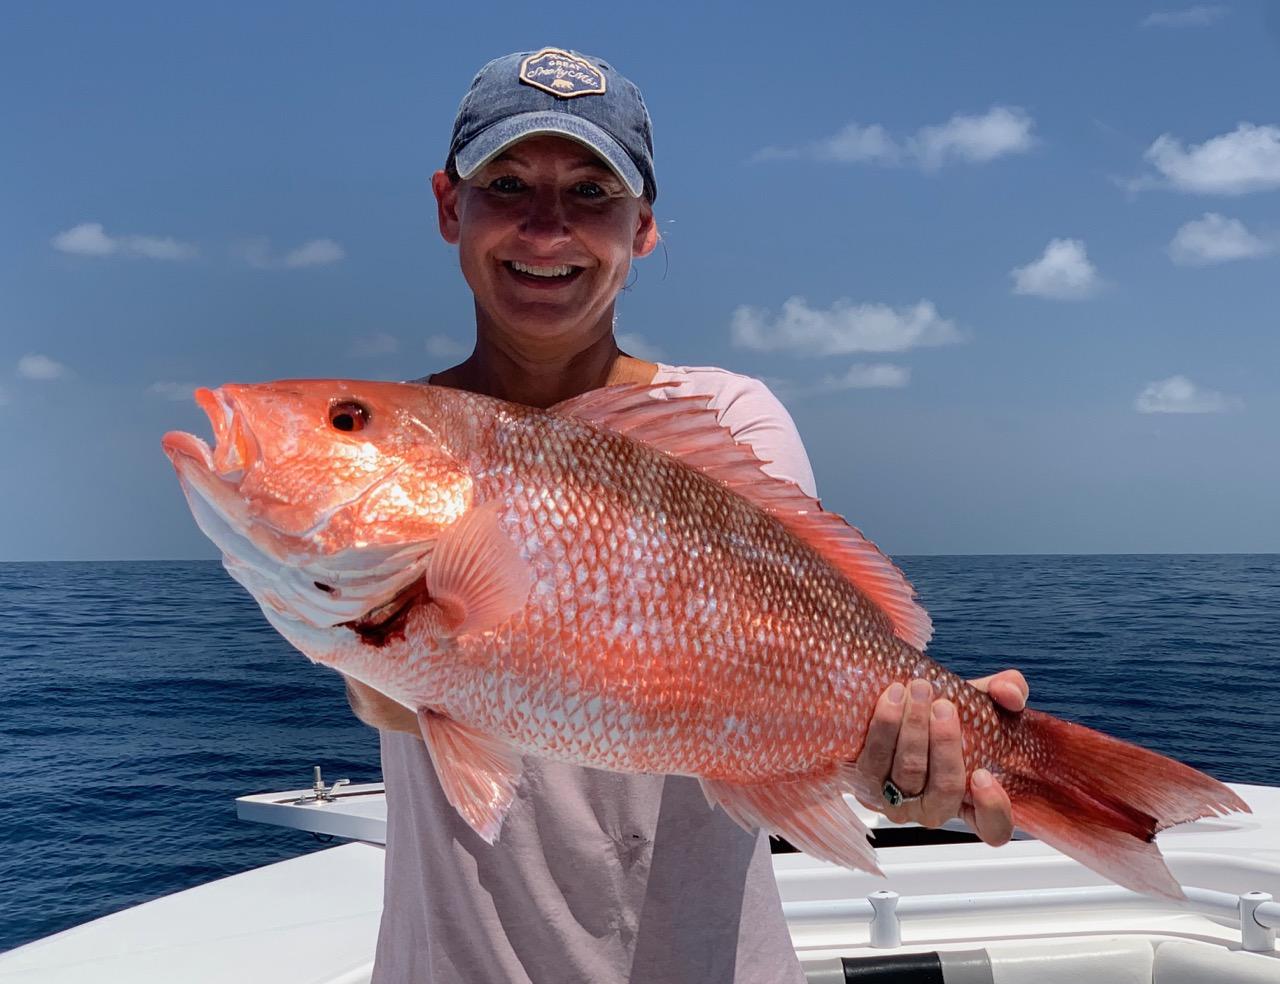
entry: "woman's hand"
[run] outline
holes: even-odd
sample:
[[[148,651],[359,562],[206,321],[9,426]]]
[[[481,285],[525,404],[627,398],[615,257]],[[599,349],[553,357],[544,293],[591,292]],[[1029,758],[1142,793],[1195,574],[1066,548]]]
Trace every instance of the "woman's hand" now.
[[[412,711],[376,690],[348,677],[344,677],[348,700],[353,711],[362,722],[379,730],[400,731],[416,735],[421,735],[416,715]]]
[[[880,790],[888,778],[909,799],[895,807],[885,802],[863,802],[867,807],[880,811],[896,823],[915,822],[927,827],[938,827],[952,817],[961,816],[983,841],[995,847],[1010,840],[1013,828],[1010,800],[1000,785],[984,768],[965,776],[959,720],[953,703],[945,699],[933,699],[932,687],[927,681],[916,679],[908,687],[895,683],[880,696],[857,764],[868,789]],[[1029,690],[1026,680],[1018,670],[1008,670],[970,682],[1008,710],[1018,712],[1025,706]],[[972,805],[963,803],[967,785]]]

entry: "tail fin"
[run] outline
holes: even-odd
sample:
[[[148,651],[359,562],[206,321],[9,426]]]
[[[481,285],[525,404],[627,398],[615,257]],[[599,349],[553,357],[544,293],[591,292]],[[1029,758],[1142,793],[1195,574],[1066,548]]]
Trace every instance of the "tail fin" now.
[[[992,768],[1011,798],[1014,824],[1112,881],[1136,891],[1180,899],[1186,898],[1153,840],[1157,831],[1184,821],[1236,811],[1250,812],[1249,806],[1224,784],[1190,767],[1159,754],[1040,712],[1027,710],[1008,720],[1012,751]]]

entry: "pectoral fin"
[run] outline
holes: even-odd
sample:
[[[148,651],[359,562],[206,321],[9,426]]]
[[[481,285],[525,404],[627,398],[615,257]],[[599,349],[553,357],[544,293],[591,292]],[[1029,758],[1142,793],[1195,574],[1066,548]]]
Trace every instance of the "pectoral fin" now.
[[[436,544],[425,574],[426,587],[432,602],[421,610],[432,635],[454,636],[491,630],[524,607],[532,584],[532,572],[516,546],[500,526],[500,505],[488,503],[472,509],[449,528]]]
[[[478,835],[491,845],[496,840],[506,814],[512,803],[523,765],[519,753],[506,743],[433,711],[420,709],[417,714],[419,725],[438,777],[447,799]]]

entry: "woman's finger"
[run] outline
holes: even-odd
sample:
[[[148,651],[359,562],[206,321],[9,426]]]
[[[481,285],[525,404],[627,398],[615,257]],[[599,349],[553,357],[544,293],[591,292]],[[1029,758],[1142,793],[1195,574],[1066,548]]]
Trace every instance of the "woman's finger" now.
[[[857,767],[864,781],[864,788],[860,790],[858,798],[870,809],[882,810],[885,805],[880,791],[891,769],[901,723],[905,708],[906,688],[902,683],[894,683],[883,692],[878,701],[861,751],[857,760]]]
[[[924,790],[929,767],[929,733],[930,709],[933,699],[933,687],[927,679],[913,679],[907,689],[907,698],[899,732],[891,770],[888,776],[905,796],[917,796]]]
[[[1009,841],[1013,831],[1013,824],[1010,799],[998,781],[986,769],[977,769],[971,774],[969,786],[973,807],[966,819],[984,842],[992,846],[999,846]]]
[[[1009,669],[977,679],[968,681],[970,685],[989,694],[995,701],[1007,710],[1020,711],[1025,708],[1029,695],[1029,686],[1023,674],[1015,669]]]
[[[940,699],[933,702],[929,725],[928,776],[922,797],[918,804],[919,822],[928,828],[940,827],[948,820],[959,815],[966,787],[966,774],[960,725],[955,707],[950,700]]]

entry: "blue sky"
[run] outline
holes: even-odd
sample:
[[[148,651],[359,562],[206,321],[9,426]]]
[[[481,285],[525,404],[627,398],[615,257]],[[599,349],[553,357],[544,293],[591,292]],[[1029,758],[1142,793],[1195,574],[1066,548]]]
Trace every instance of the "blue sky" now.
[[[568,46],[609,59],[641,86],[654,118],[664,248],[638,265],[638,279],[619,304],[619,327],[638,350],[680,364],[717,364],[769,379],[790,406],[811,454],[823,499],[892,553],[1280,551],[1280,113],[1280,6],[1272,4],[674,4],[637,8],[624,18],[602,5],[307,4],[45,4],[7,4],[0,50],[0,412],[8,426],[0,482],[0,560],[213,557],[187,511],[158,439],[167,428],[208,430],[187,396],[192,385],[298,376],[409,378],[449,364],[470,335],[470,300],[451,249],[438,238],[427,177],[443,160],[455,107],[480,64],[510,50]]]

